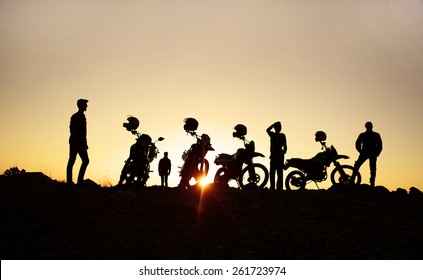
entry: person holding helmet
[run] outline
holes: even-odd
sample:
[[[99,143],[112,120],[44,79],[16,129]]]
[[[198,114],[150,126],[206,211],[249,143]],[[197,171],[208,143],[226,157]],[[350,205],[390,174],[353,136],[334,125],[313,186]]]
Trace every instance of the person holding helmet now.
[[[69,143],[70,147],[69,158],[67,166],[67,184],[73,184],[73,166],[76,160],[77,155],[79,155],[82,161],[78,175],[77,184],[83,184],[85,172],[87,167],[89,163],[87,139],[87,125],[86,118],[84,113],[87,109],[87,104],[88,100],[84,99],[79,99],[77,102],[78,112],[74,113],[71,118],[70,123],[70,134]]]
[[[283,190],[283,177],[284,157],[287,150],[287,143],[285,134],[281,132],[282,128],[281,122],[277,121],[267,128],[266,132],[267,132],[270,138],[270,168],[269,172],[270,180],[270,189],[275,191],[275,175],[277,175],[276,190]],[[287,191],[289,188],[287,185]]]
[[[369,160],[370,170],[370,184],[373,188],[375,186],[376,168],[377,158],[380,154],[382,150],[382,141],[381,137],[379,133],[373,131],[373,125],[370,121],[365,123],[366,131],[360,134],[357,139],[355,145],[357,151],[359,152],[359,156],[357,160],[354,165],[354,171],[352,181],[354,181],[356,174],[363,163],[367,160]]]

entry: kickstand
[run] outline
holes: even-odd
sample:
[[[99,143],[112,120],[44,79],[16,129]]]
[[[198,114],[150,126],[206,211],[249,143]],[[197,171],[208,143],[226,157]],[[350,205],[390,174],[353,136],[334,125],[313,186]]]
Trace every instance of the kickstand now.
[[[320,191],[320,188],[318,186],[317,182],[314,181],[315,184],[318,190],[319,188]]]

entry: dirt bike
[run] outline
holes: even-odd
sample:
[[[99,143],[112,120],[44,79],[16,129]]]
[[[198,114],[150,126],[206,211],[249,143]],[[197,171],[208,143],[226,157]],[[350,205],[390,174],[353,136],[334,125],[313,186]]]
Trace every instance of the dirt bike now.
[[[216,158],[214,162],[217,165],[222,165],[222,167],[218,169],[214,177],[214,184],[217,186],[224,186],[229,187],[228,182],[231,180],[236,180],[239,188],[244,189],[248,187],[258,188],[260,189],[265,186],[269,178],[269,173],[267,169],[264,165],[257,163],[253,163],[253,158],[259,156],[264,158],[264,155],[255,151],[255,145],[254,141],[247,141],[245,137],[247,133],[247,129],[244,125],[240,124],[235,127],[235,132],[233,132],[233,136],[243,141],[244,145],[244,148],[239,148],[236,153],[232,155],[223,153],[219,154]],[[245,163],[246,167],[242,168]]]
[[[349,157],[345,155],[339,155],[334,146],[327,147],[325,142],[326,138],[326,134],[322,131],[318,131],[316,134],[316,142],[319,142],[322,146],[323,151],[319,153],[311,159],[304,159],[296,158],[288,159],[285,164],[285,169],[292,167],[298,169],[289,173],[286,178],[285,182],[287,189],[305,189],[307,183],[314,182],[319,190],[318,183],[327,180],[327,169],[333,162],[335,168],[331,173],[330,177],[332,184],[360,184],[361,180],[361,176],[358,171],[354,179],[352,177],[354,170],[353,166],[347,165],[341,165],[338,160],[341,159],[348,159]]]
[[[158,141],[164,140],[164,137],[159,137],[154,143],[149,135],[140,133],[136,130],[139,125],[138,119],[134,117],[128,117],[128,123],[124,123],[123,126],[134,135],[136,136],[136,142],[130,147],[130,154],[128,158],[125,162],[124,166],[121,172],[120,179],[117,186],[123,189],[129,185],[133,185],[139,187],[146,187],[147,180],[150,176],[150,164],[158,155],[159,151],[155,144]]]
[[[205,157],[208,151],[214,151],[210,143],[210,137],[206,134],[202,134],[200,137],[196,132],[198,125],[198,121],[193,118],[188,118],[184,120],[185,122],[184,129],[187,133],[196,138],[196,143],[192,144],[189,150],[183,151],[182,158],[184,162],[183,166],[181,167],[180,174],[181,179],[178,187],[183,188],[193,188],[200,181],[206,177],[208,173],[209,169],[209,162]]]

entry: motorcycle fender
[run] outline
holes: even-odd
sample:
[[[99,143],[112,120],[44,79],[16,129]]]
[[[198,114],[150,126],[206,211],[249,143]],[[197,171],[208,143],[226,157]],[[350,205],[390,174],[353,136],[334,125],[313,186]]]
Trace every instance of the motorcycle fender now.
[[[285,167],[287,168],[291,167],[296,168],[301,170],[301,168],[304,164],[304,161],[306,160],[299,158],[291,158],[286,160]]]

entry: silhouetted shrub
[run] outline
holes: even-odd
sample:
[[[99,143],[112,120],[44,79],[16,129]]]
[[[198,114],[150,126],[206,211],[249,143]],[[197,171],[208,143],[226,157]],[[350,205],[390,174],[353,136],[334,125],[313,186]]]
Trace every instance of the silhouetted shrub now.
[[[8,169],[4,172],[5,177],[6,176],[21,175],[26,173],[25,169],[19,170],[19,168],[17,167],[12,167]]]

